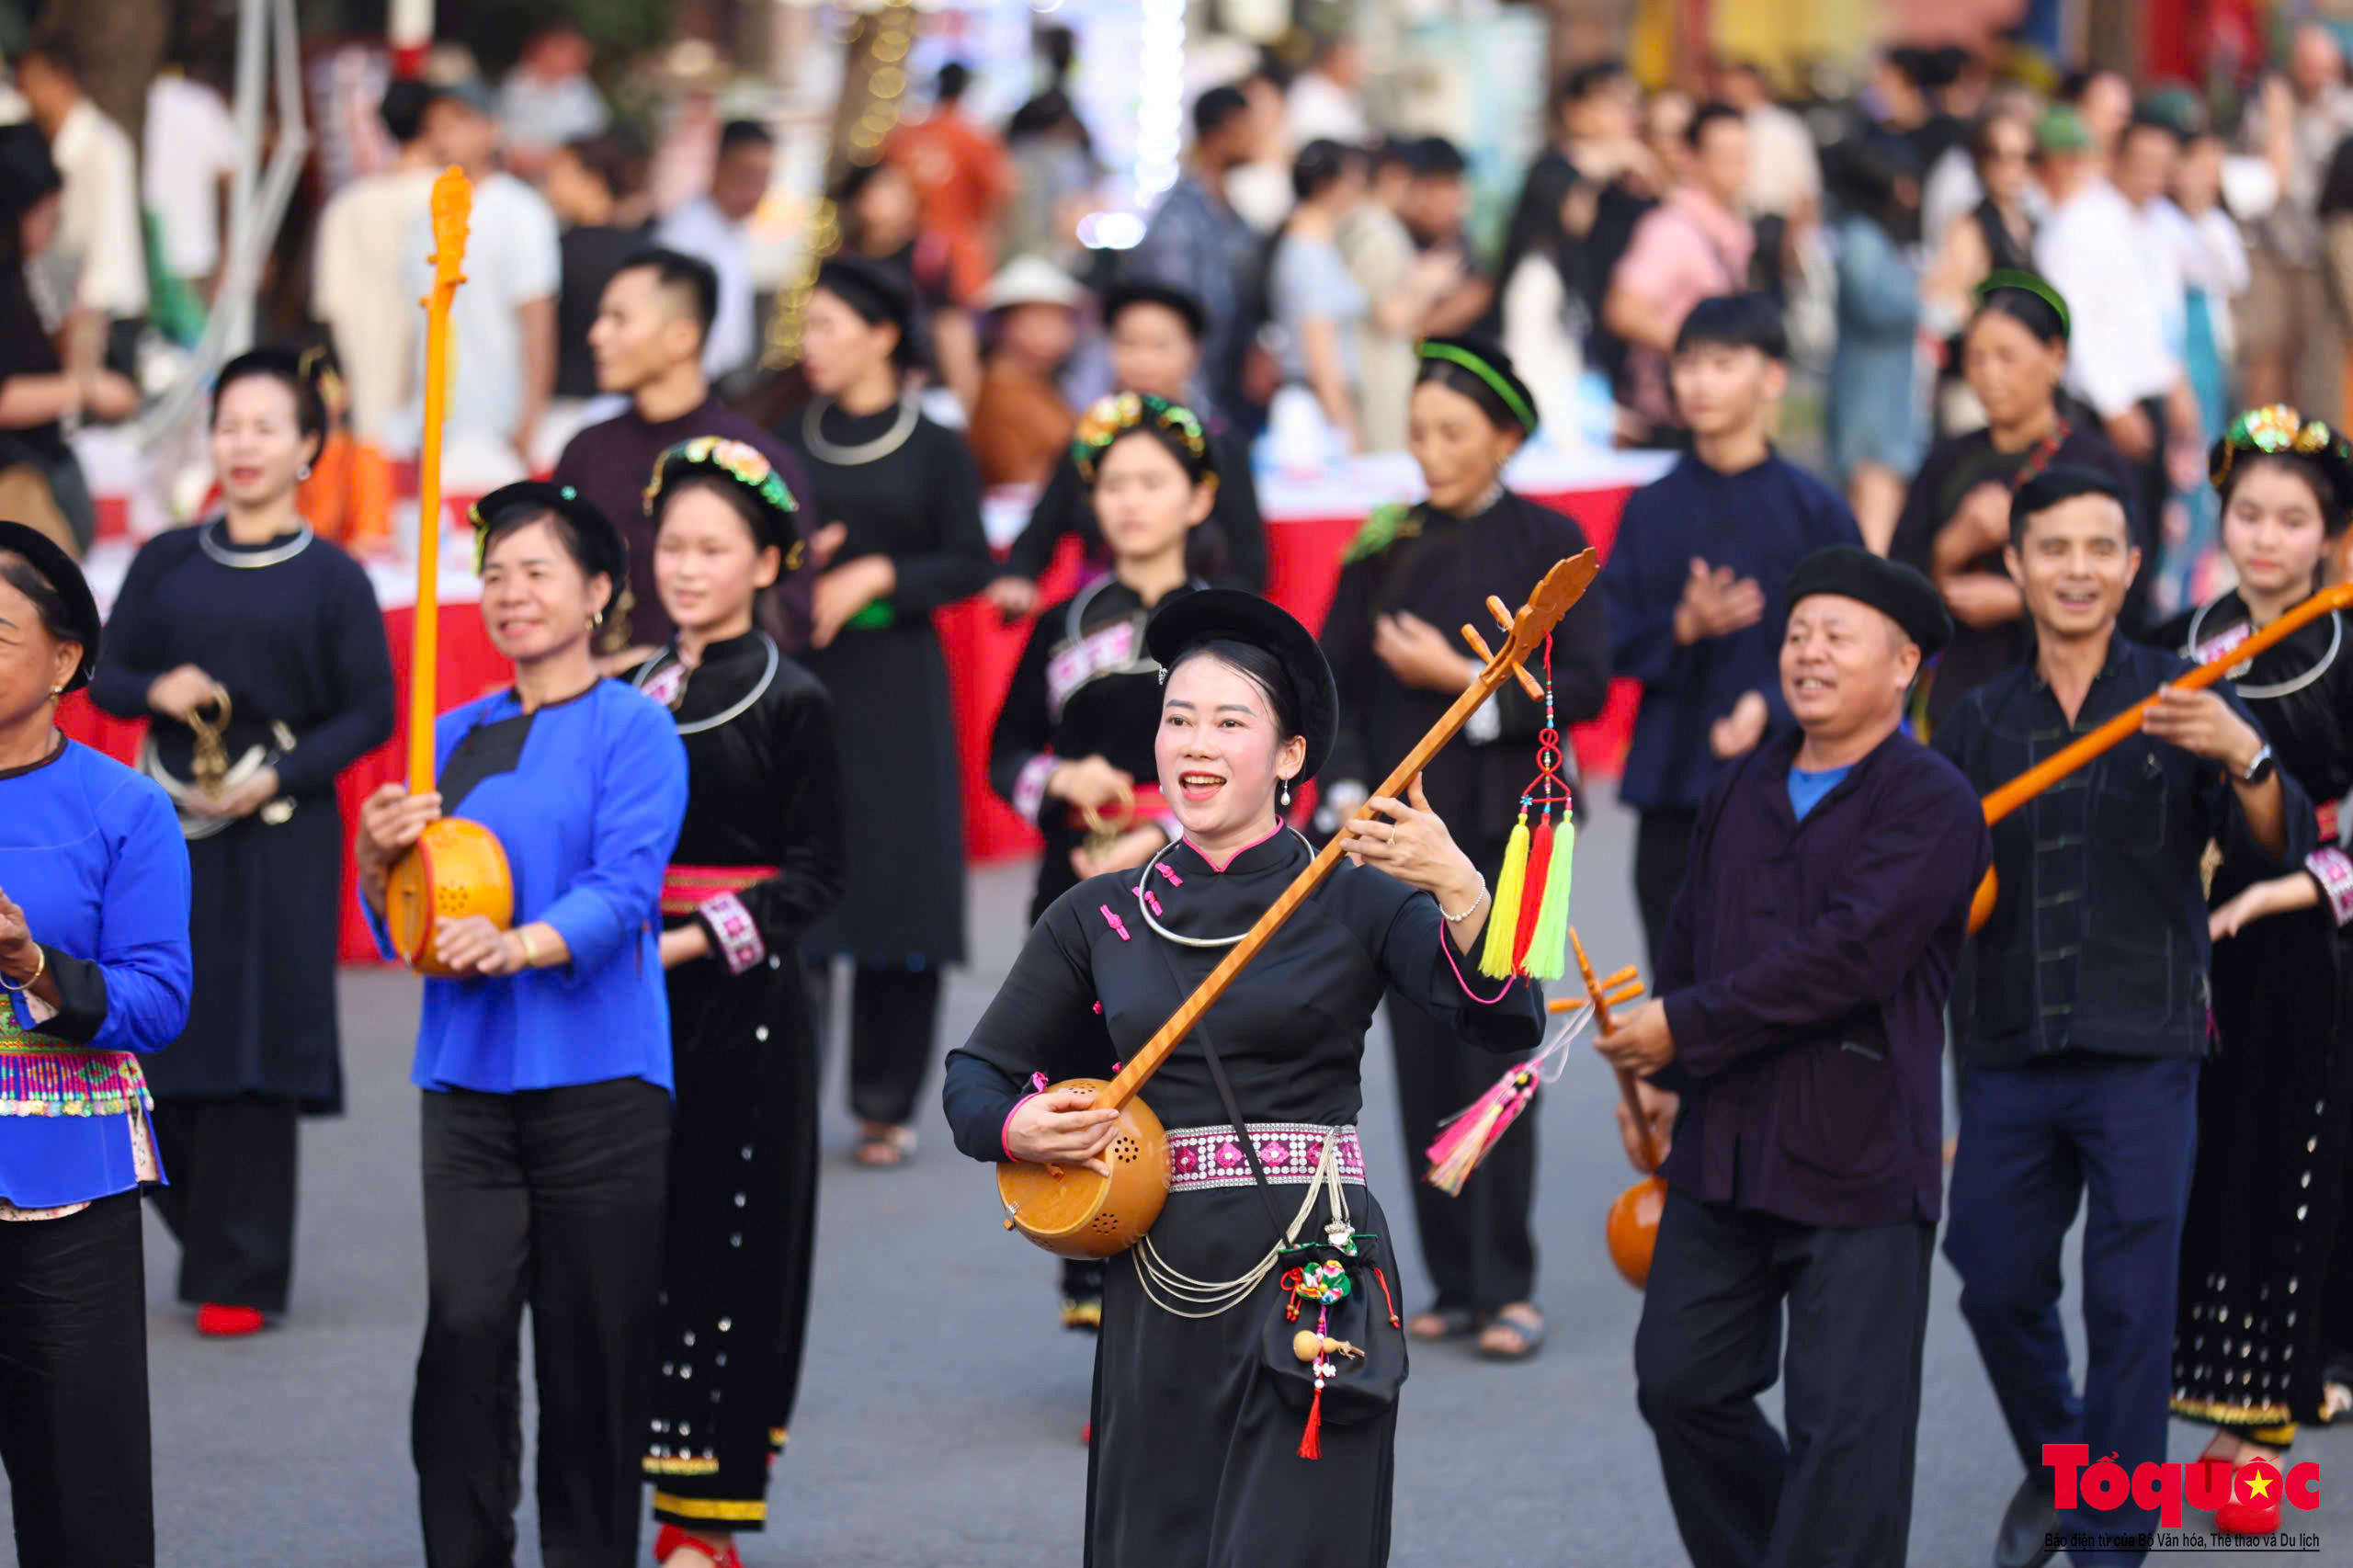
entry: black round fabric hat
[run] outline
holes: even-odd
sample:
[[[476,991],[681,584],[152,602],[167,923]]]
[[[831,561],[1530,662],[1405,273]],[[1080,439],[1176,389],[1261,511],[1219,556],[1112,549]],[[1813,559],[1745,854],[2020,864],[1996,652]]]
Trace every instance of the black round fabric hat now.
[[[518,506],[554,512],[571,523],[580,537],[589,575],[603,573],[612,581],[612,604],[618,605],[628,584],[628,551],[624,540],[612,521],[572,486],[539,481],[521,481],[503,486],[482,496],[469,511],[474,532],[477,574],[481,570],[488,529],[502,515]]]
[[[812,287],[834,294],[870,324],[892,324],[900,328],[904,339],[913,329],[916,302],[905,278],[895,269],[857,254],[837,254],[824,260]]]
[[[1837,595],[1866,604],[1892,619],[1921,649],[1924,656],[1934,655],[1950,641],[1953,626],[1941,597],[1928,578],[1909,565],[1886,560],[1859,546],[1840,545],[1818,549],[1802,559],[1789,579],[1785,597],[1792,609],[1802,597],[1817,594]]]
[[[1339,704],[1335,676],[1314,636],[1281,608],[1256,595],[1240,589],[1207,588],[1172,597],[1154,614],[1145,631],[1145,650],[1165,670],[1173,668],[1180,656],[1197,645],[1214,641],[1231,641],[1267,652],[1287,674],[1297,696],[1306,748],[1303,766],[1292,784],[1302,784],[1313,778],[1329,755],[1336,736]]]
[[[70,692],[89,684],[99,655],[102,623],[95,597],[79,565],[64,549],[43,533],[23,523],[0,520],[0,551],[20,554],[54,588],[65,603],[74,635],[82,649],[80,661],[63,689]]]

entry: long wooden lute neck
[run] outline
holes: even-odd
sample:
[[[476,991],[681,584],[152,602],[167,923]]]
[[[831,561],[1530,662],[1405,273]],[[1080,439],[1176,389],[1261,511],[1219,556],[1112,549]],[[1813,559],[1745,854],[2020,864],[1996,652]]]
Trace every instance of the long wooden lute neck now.
[[[1510,624],[1502,647],[1466,689],[1373,793],[1401,798],[1412,780],[1506,681],[1523,678],[1518,663],[1536,649],[1598,574],[1597,557],[1589,550],[1552,566]],[[1344,852],[1337,835],[1301,872],[1153,1037],[1135,1052],[1096,1102],[1099,1107],[1119,1108],[1133,1097],[1225,990],[1337,865]]]
[[[419,513],[416,591],[414,621],[409,729],[409,785],[412,794],[428,793],[435,788],[435,728],[438,712],[438,548],[441,530],[441,461],[447,410],[451,310],[457,288],[464,281],[461,271],[471,210],[472,185],[462,171],[452,165],[437,177],[431,194],[435,279],[424,304],[426,317],[423,425],[419,459]]]

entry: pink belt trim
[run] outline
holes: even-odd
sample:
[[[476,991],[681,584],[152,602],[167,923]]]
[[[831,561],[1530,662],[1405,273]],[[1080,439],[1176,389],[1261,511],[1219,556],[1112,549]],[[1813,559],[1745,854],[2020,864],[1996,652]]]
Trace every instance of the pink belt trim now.
[[[779,874],[779,868],[767,866],[703,866],[673,864],[665,868],[662,896],[663,914],[676,915],[692,915],[703,903],[724,894],[738,893]]]
[[[1271,1185],[1305,1184],[1313,1178],[1326,1139],[1338,1138],[1336,1163],[1339,1179],[1362,1186],[1365,1167],[1356,1128],[1296,1123],[1249,1123],[1247,1130]],[[1165,1133],[1170,1163],[1169,1183],[1171,1192],[1240,1187],[1253,1185],[1254,1177],[1232,1124],[1168,1130]]]

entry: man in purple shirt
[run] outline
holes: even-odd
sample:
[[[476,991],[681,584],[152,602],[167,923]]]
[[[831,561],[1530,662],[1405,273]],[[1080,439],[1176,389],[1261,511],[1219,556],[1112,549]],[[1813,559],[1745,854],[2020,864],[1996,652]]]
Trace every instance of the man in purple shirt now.
[[[654,591],[654,526],[645,513],[644,493],[659,454],[676,443],[702,435],[742,440],[766,454],[797,499],[809,495],[805,476],[783,442],[713,397],[702,363],[703,346],[718,307],[719,283],[710,264],[675,251],[650,247],[624,260],[606,287],[589,340],[600,392],[629,395],[631,406],[615,418],[586,427],[572,437],[556,463],[551,482],[574,486],[619,527],[628,546],[630,584],[609,624],[620,640],[599,646],[608,674],[633,668],[668,641],[676,631]],[[799,652],[807,642],[813,577],[804,553],[802,564],[781,579],[762,625],[787,653]]]
[[[1925,576],[1851,545],[1808,555],[1790,576],[1779,681],[1799,730],[1747,754],[1721,775],[1699,811],[1690,866],[1654,964],[1657,994],[1598,1046],[1614,1065],[1639,1073],[1668,1189],[1635,1346],[1640,1410],[1654,1430],[1683,1542],[1697,1568],[1900,1568],[1905,1558],[1933,1239],[1940,1204],[1942,1016],[1991,845],[1977,799],[1958,769],[1899,732],[1904,699],[1923,661],[1950,636],[1950,620]],[[1779,1370],[1786,1378],[1786,1438],[1755,1401]],[[1638,1165],[1631,1119],[1620,1122]]]

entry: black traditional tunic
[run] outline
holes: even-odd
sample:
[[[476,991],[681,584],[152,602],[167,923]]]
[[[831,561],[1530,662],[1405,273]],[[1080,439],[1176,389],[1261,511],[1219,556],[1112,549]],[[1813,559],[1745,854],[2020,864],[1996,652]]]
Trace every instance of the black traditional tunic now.
[[[2327,1353],[2348,1347],[2325,1337],[2350,1303],[2327,1300],[2332,1255],[2338,1245],[2344,1164],[2353,1114],[2353,861],[2337,846],[2336,805],[2353,786],[2353,626],[2340,611],[2309,625],[2234,672],[2234,687],[2260,722],[2279,764],[2321,805],[2321,847],[2304,864],[2323,895],[2318,908],[2271,915],[2213,945],[2211,976],[2217,1049],[2200,1077],[2198,1159],[2181,1247],[2172,1406],[2177,1415],[2284,1444],[2294,1423],[2315,1416]],[[2166,624],[2158,642],[2201,664],[2228,653],[2251,629],[2236,591]],[[2217,906],[2272,871],[2227,856],[2213,876],[2210,899]]]
[[[1245,1564],[1373,1568],[1388,1557],[1395,1411],[1362,1426],[1324,1426],[1320,1460],[1298,1458],[1303,1421],[1262,1367],[1259,1338],[1282,1299],[1273,1273],[1233,1310],[1203,1320],[1177,1317],[1149,1301],[1133,1254],[1111,1260],[1095,1382],[1086,1560],[1095,1568],[1241,1568]],[[1535,994],[1515,984],[1495,1005],[1476,1005],[1460,985],[1436,902],[1376,870],[1342,864],[1224,994],[1206,1020],[1246,1119],[1314,1129],[1352,1125],[1362,1108],[1360,1057],[1374,1007],[1392,986],[1487,1050],[1531,1051],[1542,1028]],[[1084,1034],[1100,1008],[1116,1056],[1142,1047],[1228,949],[1184,948],[1154,934],[1131,872],[1087,879],[1059,899],[1032,931],[1005,983],[966,1046],[949,1057],[945,1103],[960,1150],[979,1160],[1001,1160],[1004,1122],[1060,1041]],[[1151,877],[1161,926],[1186,937],[1236,937],[1267,908],[1312,858],[1302,839],[1285,831],[1234,856],[1222,871],[1181,841]],[[1241,1184],[1173,1190],[1150,1238],[1168,1265],[1201,1280],[1229,1279],[1250,1271],[1275,1239],[1262,1195]],[[1186,1041],[1151,1081],[1144,1098],[1171,1131],[1231,1128],[1196,1040]],[[1376,1263],[1394,1280],[1394,1256],[1378,1204],[1351,1190],[1351,1215]],[[1302,1194],[1279,1186],[1276,1201],[1288,1214]],[[1108,1056],[1087,1070],[1108,1077]]]
[[[797,1388],[805,1330],[817,1194],[819,1057],[797,944],[805,928],[836,901],[842,888],[841,788],[831,704],[822,686],[760,632],[710,645],[690,673],[668,651],[637,673],[636,685],[674,706],[688,757],[690,799],[663,898],[665,927],[700,922],[712,953],[668,971],[676,1082],[658,1381],[646,1460],[656,1517],[686,1527],[755,1531],[764,1525],[769,1454],[782,1445]]]
[[[1490,594],[1518,606],[1554,562],[1585,551],[1588,541],[1575,520],[1500,490],[1488,506],[1463,520],[1426,503],[1403,513],[1376,514],[1350,550],[1321,640],[1340,687],[1340,736],[1323,777],[1374,788],[1442,716],[1457,694],[1406,687],[1372,651],[1376,619],[1400,611],[1414,614],[1452,640],[1465,622],[1497,641],[1484,601]],[[1529,1220],[1537,1154],[1536,1119],[1526,1117],[1457,1196],[1417,1182],[1411,1188],[1424,1255],[1438,1288],[1437,1308],[1483,1317],[1534,1295],[1537,1256]],[[1423,776],[1428,801],[1495,887],[1521,797],[1536,771],[1534,752],[1544,718],[1543,708],[1509,681],[1459,739],[1431,760]],[[1495,1065],[1454,1042],[1415,1010],[1398,1007],[1391,1011],[1404,1134],[1409,1150],[1426,1150],[1444,1122],[1493,1085]],[[1571,608],[1555,632],[1551,662],[1556,723],[1563,729],[1597,715],[1608,698],[1611,646],[1603,597],[1597,586]],[[1563,740],[1563,772],[1575,777]]]
[[[923,417],[902,443],[864,462],[834,461],[813,449],[804,422],[796,416],[783,431],[809,478],[803,526],[810,534],[836,522],[848,530],[833,565],[876,554],[890,556],[898,577],[892,597],[868,608],[826,649],[808,651],[803,662],[829,690],[838,720],[843,774],[857,785],[844,797],[848,881],[844,898],[807,939],[812,956],[847,954],[870,966],[926,968],[961,960],[964,951],[964,857],[956,731],[946,667],[930,612],[980,591],[995,568],[981,521],[978,473],[961,438]],[[819,437],[835,451],[887,444],[900,410],[855,418],[828,404],[817,421]]]
[[[192,731],[147,709],[147,690],[157,677],[184,664],[197,664],[230,692],[233,715],[225,745],[233,764],[251,744],[272,744],[271,723],[282,724],[299,743],[275,764],[291,813],[256,812],[188,845],[193,881],[191,936],[195,977],[188,1030],[145,1065],[153,1093],[165,1097],[259,1096],[300,1101],[310,1112],[339,1112],[343,1096],[335,989],[347,842],[334,784],[341,771],[391,735],[395,696],[381,612],[366,573],[332,543],[298,531],[251,548],[231,544],[217,522],[165,532],[142,548],[114,604],[91,699],[103,710],[122,718],[148,718],[165,765],[180,779],[191,777]]]
[[[1143,649],[1143,629],[1154,608],[1124,584],[1108,577],[1040,614],[1011,681],[993,733],[990,767],[991,787],[1042,834],[1044,850],[1029,915],[1031,924],[1079,879],[1070,858],[1088,835],[1068,802],[1045,796],[1045,778],[1057,763],[1098,756],[1144,786],[1156,787],[1155,741],[1162,694],[1161,669]]]

